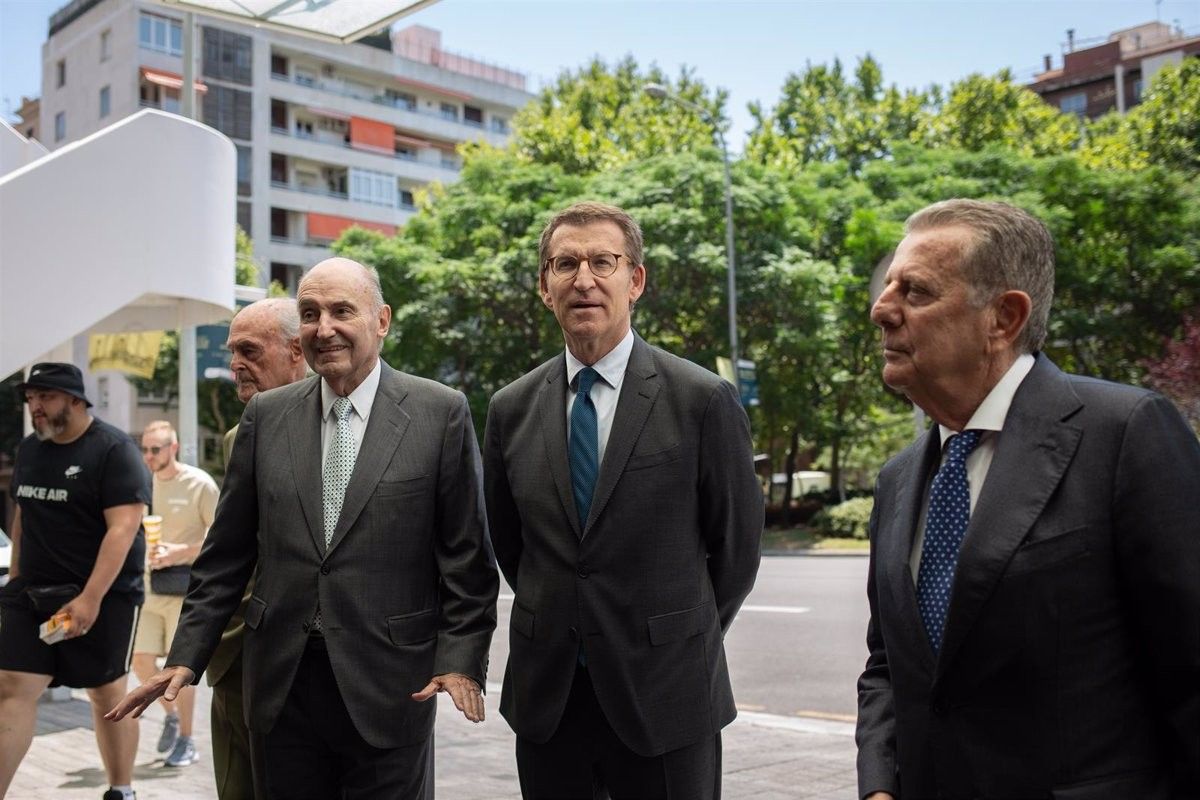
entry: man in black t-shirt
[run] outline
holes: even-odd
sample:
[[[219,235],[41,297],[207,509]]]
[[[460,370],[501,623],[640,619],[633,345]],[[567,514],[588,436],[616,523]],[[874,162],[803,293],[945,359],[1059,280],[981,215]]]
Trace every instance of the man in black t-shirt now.
[[[0,591],[0,761],[0,797],[4,795],[33,738],[39,696],[47,686],[63,685],[86,689],[91,700],[98,747],[111,786],[102,800],[131,800],[135,796],[130,785],[138,737],[138,722],[100,723],[100,716],[124,696],[131,649],[143,593],[144,540],[140,521],[150,497],[150,477],[130,436],[90,415],[79,369],[70,364],[40,363],[17,389],[29,407],[35,432],[18,447],[11,491],[17,505],[12,528],[13,548],[10,583]],[[70,616],[64,641],[48,645],[39,638],[39,625],[60,610]]]

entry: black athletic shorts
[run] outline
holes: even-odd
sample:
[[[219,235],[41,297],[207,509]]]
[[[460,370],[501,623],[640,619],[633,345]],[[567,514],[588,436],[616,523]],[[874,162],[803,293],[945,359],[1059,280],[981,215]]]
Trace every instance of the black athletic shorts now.
[[[40,640],[38,628],[46,616],[36,613],[26,597],[5,592],[4,602],[0,604],[0,669],[52,676],[51,687],[60,685],[76,688],[94,688],[110,683],[128,672],[140,608],[136,596],[121,592],[110,592],[103,598],[98,616],[87,634],[50,645]]]

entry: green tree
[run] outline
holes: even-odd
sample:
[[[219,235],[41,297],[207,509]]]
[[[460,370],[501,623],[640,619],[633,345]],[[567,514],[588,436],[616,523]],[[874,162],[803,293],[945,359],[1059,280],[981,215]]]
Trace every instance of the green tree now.
[[[589,174],[619,166],[632,160],[665,153],[687,152],[708,148],[713,141],[714,127],[700,116],[675,103],[654,98],[643,92],[647,83],[662,84],[678,97],[706,109],[712,120],[724,120],[725,91],[711,92],[686,69],[673,81],[655,65],[643,70],[630,55],[610,67],[598,58],[576,71],[564,71],[553,84],[542,90],[536,99],[516,115],[513,124],[514,148],[523,158],[537,163],[558,165],[570,174]]]
[[[936,95],[910,90],[902,92],[894,85],[884,88],[881,66],[868,54],[859,61],[852,80],[847,79],[840,60],[835,59],[832,65],[808,65],[803,71],[791,74],[785,80],[779,101],[769,113],[759,103],[751,103],[750,110],[756,124],[747,144],[746,156],[756,161],[774,163],[785,169],[795,169],[811,163],[844,160],[853,172],[869,161],[887,156],[892,141],[911,139],[924,127]]]

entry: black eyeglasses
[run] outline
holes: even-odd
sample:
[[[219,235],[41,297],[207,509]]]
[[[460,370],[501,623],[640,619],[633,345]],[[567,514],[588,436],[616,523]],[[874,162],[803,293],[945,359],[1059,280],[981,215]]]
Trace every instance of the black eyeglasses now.
[[[584,258],[568,255],[553,257],[546,260],[544,267],[559,277],[568,277],[576,274],[582,262],[587,262],[592,274],[598,277],[607,277],[612,275],[617,268],[619,259],[625,256],[621,254],[604,252],[596,252]]]
[[[141,446],[141,453],[146,454],[158,455],[160,451],[161,451],[168,446]]]

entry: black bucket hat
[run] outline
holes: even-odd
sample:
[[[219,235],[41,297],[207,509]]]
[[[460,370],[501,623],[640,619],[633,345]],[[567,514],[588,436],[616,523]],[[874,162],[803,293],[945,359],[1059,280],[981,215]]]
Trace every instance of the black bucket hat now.
[[[34,365],[25,381],[17,385],[16,390],[23,403],[26,389],[33,388],[57,390],[81,399],[89,408],[93,404],[86,398],[81,370],[73,364],[53,362],[42,362]]]

